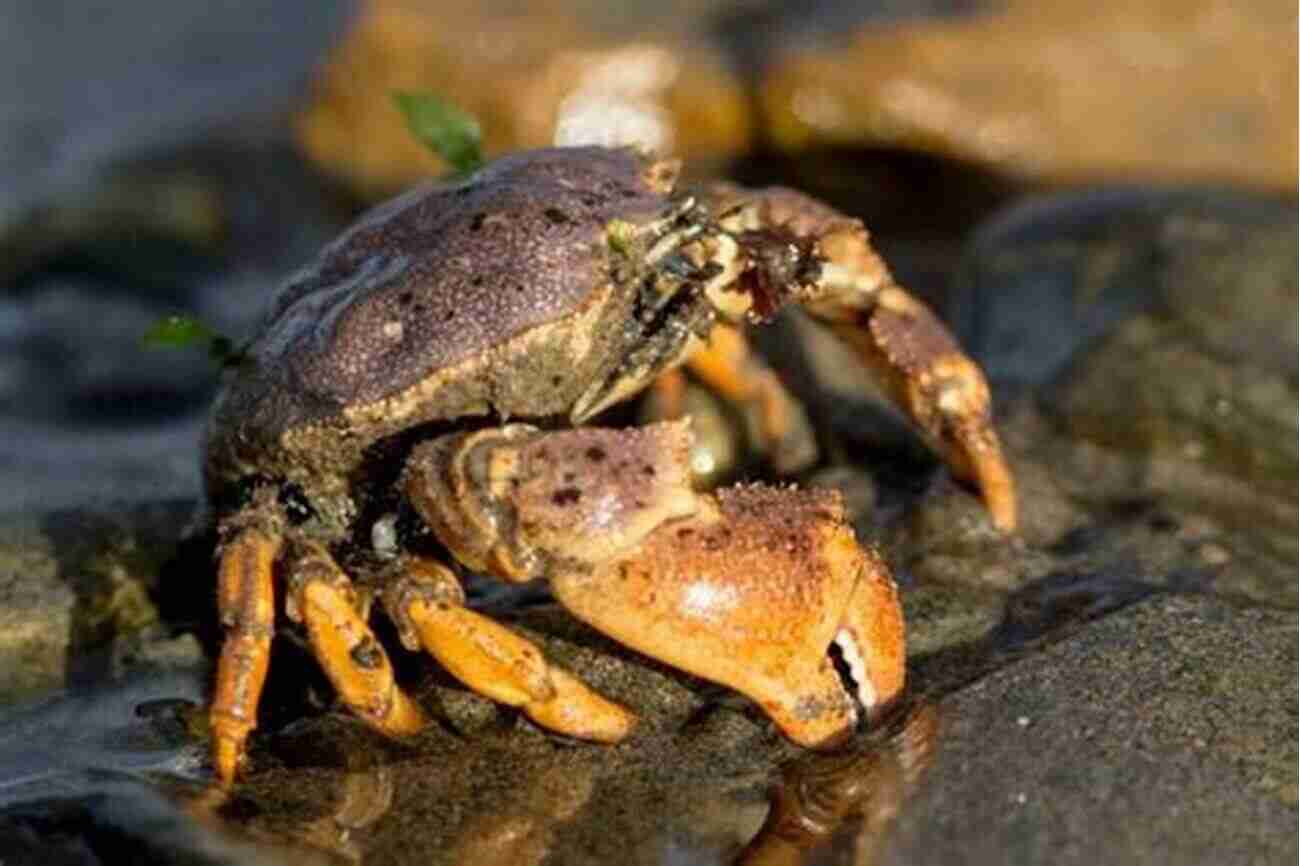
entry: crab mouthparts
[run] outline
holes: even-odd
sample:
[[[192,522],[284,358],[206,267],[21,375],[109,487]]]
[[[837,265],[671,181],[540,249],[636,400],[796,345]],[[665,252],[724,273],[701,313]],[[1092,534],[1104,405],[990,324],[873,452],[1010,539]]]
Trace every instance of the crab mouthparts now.
[[[866,665],[854,636],[848,629],[840,628],[833,639],[833,645],[839,649],[839,655],[844,665],[837,665],[847,691],[860,705],[865,714],[870,717],[877,702],[877,694],[867,674]]]

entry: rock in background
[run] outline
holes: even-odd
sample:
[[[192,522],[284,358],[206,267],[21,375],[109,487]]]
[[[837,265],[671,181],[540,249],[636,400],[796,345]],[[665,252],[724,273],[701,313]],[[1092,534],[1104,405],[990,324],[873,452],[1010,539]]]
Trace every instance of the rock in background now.
[[[1139,180],[1220,182],[1275,189],[1295,187],[1297,112],[1295,6],[1276,0],[1182,0],[1173,3],[1113,1],[1080,3],[1021,0],[941,21],[926,20],[861,30],[850,46],[801,51],[779,64],[763,82],[764,126],[779,148],[795,150],[850,146],[917,150],[987,166],[1008,174],[1054,183]]]

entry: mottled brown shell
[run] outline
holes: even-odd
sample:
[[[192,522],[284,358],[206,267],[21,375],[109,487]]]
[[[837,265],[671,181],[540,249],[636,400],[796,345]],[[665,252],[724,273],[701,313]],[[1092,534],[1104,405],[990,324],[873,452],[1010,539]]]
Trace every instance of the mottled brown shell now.
[[[568,317],[583,309],[608,280],[606,226],[614,219],[640,223],[662,213],[666,201],[645,179],[647,160],[631,149],[567,148],[526,152],[502,158],[466,180],[425,185],[372,210],[323,251],[317,261],[294,277],[276,297],[263,328],[249,348],[249,358],[218,401],[208,442],[220,464],[225,450],[245,455],[276,446],[285,431],[329,422],[348,411],[394,396],[442,371],[480,356],[527,331]]]
[[[642,182],[643,161],[632,151],[584,148],[545,150],[505,157],[465,182],[420,187],[372,211],[324,251],[319,261],[280,293],[259,346],[259,360],[286,364],[302,388],[349,405],[370,402],[401,390],[430,374],[495,346],[525,330],[570,314],[588,298],[603,272],[604,230],[610,219],[647,217],[663,209],[665,202]]]

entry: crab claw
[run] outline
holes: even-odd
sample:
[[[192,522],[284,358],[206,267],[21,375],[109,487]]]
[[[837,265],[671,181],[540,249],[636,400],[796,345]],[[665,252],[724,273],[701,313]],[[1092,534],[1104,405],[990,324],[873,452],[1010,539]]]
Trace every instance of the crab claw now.
[[[989,390],[981,369],[971,360],[935,314],[923,303],[896,283],[883,259],[874,251],[863,223],[797,191],[779,188],[748,190],[724,184],[710,190],[710,201],[722,227],[734,236],[743,259],[738,280],[715,289],[715,305],[733,311],[744,307],[751,317],[765,318],[786,302],[797,302],[856,352],[889,397],[915,423],[955,474],[979,489],[994,525],[1003,532],[1015,531],[1017,523],[1016,493],[993,423]]]
[[[838,327],[840,335],[870,361],[899,404],[917,424],[955,475],[975,485],[984,501],[994,525],[1004,532],[1014,531],[1018,521],[1014,480],[1004,458],[992,416],[992,401],[987,382],[978,365],[962,353],[953,337],[922,303],[899,288],[891,286],[880,290],[866,329],[853,331]]]
[[[881,558],[859,546],[846,522],[838,495],[830,491],[775,488],[754,485],[721,490],[716,497],[700,496],[700,510],[691,518],[663,523],[632,552],[591,572],[553,577],[553,588],[560,601],[579,618],[625,644],[680,669],[734,689],[756,701],[790,739],[806,747],[837,745],[853,731],[863,711],[872,718],[899,696],[904,680],[903,621],[893,582]],[[832,646],[838,647],[852,681],[846,685],[832,658]]]
[[[850,734],[864,713],[874,718],[900,694],[904,678],[903,620],[894,584],[881,558],[857,544],[837,492],[747,485],[702,495],[690,487],[691,434],[687,422],[674,422],[624,430],[592,428],[549,432],[519,425],[445,437],[415,448],[406,469],[406,493],[437,535],[464,562],[484,566],[505,579],[549,578],[554,595],[577,617],[621,643],[678,669],[732,688],[756,701],[791,740],[810,748],[835,744]],[[550,671],[558,698],[545,707],[539,699],[525,705],[531,717],[545,726],[571,733],[604,713]],[[609,740],[621,737],[628,726],[618,725]]]
[[[1018,522],[1015,486],[994,425],[990,390],[981,368],[963,352],[953,335],[924,303],[891,281],[892,277],[868,246],[864,229],[854,223],[838,229],[822,243],[828,257],[816,300],[807,305],[810,312],[830,325],[839,338],[855,350],[893,401],[910,417],[956,476],[974,485],[984,502],[994,526],[1002,532],[1014,532]]]

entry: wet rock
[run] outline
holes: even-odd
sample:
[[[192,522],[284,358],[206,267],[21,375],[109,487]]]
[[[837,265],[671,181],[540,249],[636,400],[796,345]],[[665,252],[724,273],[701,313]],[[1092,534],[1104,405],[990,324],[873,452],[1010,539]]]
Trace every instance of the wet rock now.
[[[1050,473],[1058,495],[1086,517],[1058,527],[1059,552],[1104,549],[1150,574],[1211,582],[1219,591],[1273,604],[1294,604],[1297,348],[1295,207],[1273,199],[1206,191],[1149,191],[1126,189],[1038,199],[993,221],[973,242],[960,273],[952,307],[958,333],[991,376],[1027,401],[1003,425],[1012,449]],[[1032,495],[1024,513],[1040,520],[1044,500]],[[1030,542],[1052,547],[1049,532]],[[1017,465],[1022,482],[1035,477]]]
[[[1176,211],[1164,213],[1149,275],[1156,294],[1147,312],[1121,324],[1114,332],[1076,356],[1046,397],[1069,432],[1112,448],[1181,457],[1254,485],[1262,492],[1284,497],[1295,495],[1297,299],[1295,211],[1281,213],[1278,223],[1250,225],[1209,214],[1189,214]]]
[[[1255,489],[1257,494],[1284,497],[1295,494],[1296,385],[1293,374],[1240,361],[1221,360],[1181,334],[1179,324],[1144,316],[1124,325],[1094,350],[1080,356],[1049,398],[1062,424],[1072,433],[1116,450],[1151,454],[1155,458],[1200,465],[1204,472],[1224,474]],[[1160,486],[1191,487],[1173,473],[1152,467],[1149,481]]]
[[[7,864],[53,863],[92,866],[107,862],[144,861],[163,864],[279,863],[262,851],[226,839],[197,825],[169,796],[173,787],[192,789],[205,757],[206,747],[196,728],[208,682],[204,670],[190,662],[188,667],[137,672],[123,679],[70,691],[29,706],[0,708],[0,848]]]
[[[368,197],[379,198],[444,170],[444,163],[411,135],[391,96],[396,91],[432,92],[457,104],[479,119],[488,155],[554,144],[638,144],[688,157],[708,158],[743,150],[751,141],[751,122],[746,94],[717,51],[690,37],[688,23],[649,3],[621,7],[618,15],[603,16],[594,8],[559,1],[525,8],[506,3],[455,7],[416,0],[369,0],[364,13],[318,79],[314,101],[299,119],[300,140],[310,157]]]
[[[294,851],[291,856],[245,842],[234,842],[197,824],[149,782],[128,775],[103,775],[90,784],[77,788],[75,796],[59,796],[0,809],[0,850],[4,850],[7,863],[23,866],[96,866],[109,862],[145,862],[162,866],[282,866],[289,863],[322,866],[327,862],[323,855],[309,851]]]
[[[1238,0],[1184,0],[1174,3],[1109,1],[1090,5],[1011,3],[996,12],[862,30],[851,48],[824,48],[794,56],[765,78],[762,97],[767,129],[779,147],[800,151],[835,146],[898,148],[923,151],[994,167],[1011,175],[1060,182],[1130,179],[1198,180],[1287,189],[1295,187],[1296,119],[1294,8],[1284,2],[1249,3]]]
[[[0,514],[89,506],[99,509],[119,501],[142,502],[154,496],[173,497],[196,496],[200,486],[196,457],[202,423],[198,416],[140,429],[115,430],[69,429],[66,425],[0,417],[0,463],[4,464],[6,483],[0,490]]]
[[[1153,857],[1178,863],[1289,862],[1296,857],[1296,620],[1295,611],[1245,610],[1216,599],[1157,596],[1094,624],[1038,655],[993,674],[940,703],[943,736],[922,789],[902,815],[883,862],[971,863],[1034,862],[1087,863],[1145,863]]]
[[[1100,567],[1104,562],[1122,563],[1156,583],[1195,587],[1267,605],[1290,608],[1296,605],[1295,556],[1296,516],[1294,501],[1279,500],[1226,475],[1203,471],[1195,462],[1121,453],[1083,443],[1067,449],[1059,439],[1045,439],[1040,447],[1074,500],[1086,504],[1090,523],[1063,536],[1054,548],[1084,568]]]
[[[201,351],[145,351],[141,339],[164,315],[165,305],[140,293],[118,292],[98,280],[54,277],[8,296],[0,305],[9,324],[0,344],[3,375],[0,380],[0,415],[11,419],[60,424],[63,428],[127,425],[166,424],[185,412],[199,409],[216,375],[211,360]],[[37,381],[45,387],[32,388]]]
[[[1053,468],[1022,453],[1022,427],[1033,427],[1032,421],[1015,417],[1000,424],[1020,500],[1020,523],[1015,536],[1008,538],[993,527],[986,508],[970,489],[944,475],[935,480],[920,500],[884,532],[897,565],[920,584],[940,584],[1006,592],[1053,571],[1060,563],[1047,549],[1064,534],[1088,521],[1088,517],[1064,494]]]
[[[847,862],[851,852],[852,863],[875,863],[882,845],[887,842],[898,815],[925,776],[942,737],[940,718],[933,705],[924,704],[903,708],[884,721],[872,737],[861,738],[847,749],[827,754],[809,753],[786,765],[772,795],[772,807],[760,831],[733,862],[737,866],[758,866],[777,863]]]
[[[1003,621],[1006,602],[1005,596],[1000,592],[951,586],[918,586],[903,594],[904,612],[907,624],[907,651],[909,657],[922,656],[947,648],[970,644],[985,638]]]
[[[470,734],[434,728],[403,747],[366,732],[357,721],[334,715],[303,721],[270,739],[257,760],[263,767],[217,811],[255,837],[320,848],[354,859],[392,863],[599,863],[612,861],[649,864],[669,861],[762,863],[779,851],[817,849],[847,824],[864,845],[882,835],[927,767],[936,738],[934,713],[924,707],[902,709],[885,724],[830,756],[793,749],[746,713],[714,705],[698,682],[667,672],[595,638],[598,655],[569,641],[591,642],[591,637],[550,608],[524,614],[525,631],[604,693],[618,696],[642,712],[643,725],[630,741],[614,746],[592,746],[545,735],[528,726],[481,728]],[[446,698],[441,686],[423,698]]]
[[[942,474],[894,520],[876,529],[907,593],[948,594],[944,618],[984,620],[988,612],[978,606],[965,613],[960,609],[982,593],[1013,594],[1059,577],[1085,585],[1097,575],[1121,573],[1140,586],[1188,591],[1207,591],[1271,606],[1295,607],[1295,505],[1220,474],[1200,474],[1196,465],[1113,451],[1062,436],[1058,427],[1029,402],[1017,404],[1000,426],[1019,486],[1022,528],[1014,538],[999,537],[991,528],[981,503],[969,491]]]
[[[104,257],[114,256],[109,244],[136,245],[165,238],[177,245],[201,251],[219,246],[225,226],[224,206],[219,191],[205,178],[177,166],[173,171],[156,167],[108,171],[100,184],[90,183],[84,193],[71,201],[57,201],[34,211],[0,233],[1,281],[18,277],[70,247],[93,245],[93,252]],[[176,252],[171,248],[149,244],[153,259],[168,259]],[[145,276],[155,282],[163,278],[160,268]]]
[[[756,832],[766,811],[765,790],[772,768],[798,754],[754,710],[723,696],[720,690],[616,646],[552,605],[529,609],[510,619],[511,625],[538,643],[550,659],[581,676],[593,689],[634,709],[642,719],[631,739],[615,746],[585,744],[546,734],[513,711],[500,708],[439,676],[419,689],[420,699],[438,721],[407,743],[393,743],[366,730],[353,718],[330,714],[305,718],[261,740],[252,755],[254,773],[216,813],[255,837],[309,845],[387,863],[537,862],[544,854],[561,863],[600,863],[616,856],[633,863],[659,862],[677,844],[688,844],[691,851],[735,851]],[[273,667],[270,688],[290,688]]]
[[[192,664],[165,672],[139,671],[119,680],[61,693],[29,706],[3,708],[0,717],[0,805],[70,793],[82,786],[93,786],[94,773],[142,773],[148,771],[166,771],[182,776],[195,776],[203,760],[203,744],[191,725],[204,699],[206,680],[202,667]]]
[[[1208,350],[1239,360],[1254,355],[1261,364],[1280,369],[1295,361],[1295,281],[1285,265],[1295,259],[1294,204],[1285,200],[1204,189],[1104,188],[1030,199],[993,217],[975,233],[966,250],[945,310],[963,344],[997,384],[1042,385],[1062,371],[1076,353],[1140,312],[1177,321]]]
[[[39,517],[12,515],[0,521],[0,659],[0,691],[6,703],[69,685],[82,685],[118,676],[131,669],[181,667],[201,662],[202,656],[193,639],[174,635],[160,624],[155,595],[162,563],[173,555],[180,533],[192,510],[190,503],[170,503],[133,508],[110,514],[84,511],[55,512]]]

